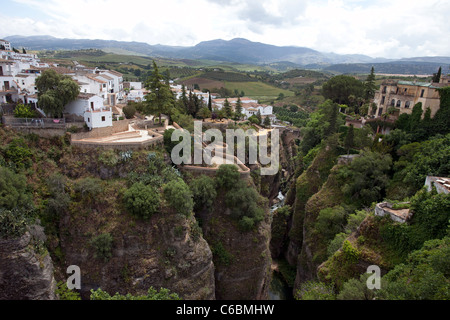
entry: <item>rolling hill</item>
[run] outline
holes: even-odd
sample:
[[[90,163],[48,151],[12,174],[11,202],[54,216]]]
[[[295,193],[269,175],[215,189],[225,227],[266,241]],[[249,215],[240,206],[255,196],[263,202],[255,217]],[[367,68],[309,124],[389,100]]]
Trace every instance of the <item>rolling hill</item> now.
[[[195,46],[189,47],[158,45],[152,45],[141,42],[130,42],[110,40],[70,39],[62,39],[49,36],[8,36],[3,39],[10,41],[15,48],[24,48],[32,50],[63,50],[100,49],[106,52],[131,55],[149,56],[159,58],[218,61],[222,62],[261,65],[270,65],[279,66],[286,71],[294,66],[327,71],[335,73],[367,73],[373,64],[380,68],[377,72],[385,72],[385,70],[395,70],[394,73],[413,74],[429,74],[437,71],[440,65],[445,71],[450,63],[450,57],[422,57],[399,59],[374,58],[358,54],[350,54],[344,55],[333,53],[324,53],[306,47],[284,46],[276,46],[239,38],[228,40],[214,40],[201,42]]]

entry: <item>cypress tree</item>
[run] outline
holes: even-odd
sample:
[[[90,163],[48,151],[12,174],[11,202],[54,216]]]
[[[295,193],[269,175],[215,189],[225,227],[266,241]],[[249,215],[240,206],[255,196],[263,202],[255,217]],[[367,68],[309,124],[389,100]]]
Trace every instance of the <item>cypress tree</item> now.
[[[441,77],[441,73],[442,71],[441,67],[439,67],[438,72],[434,74],[433,75],[432,82],[439,83]]]
[[[374,98],[375,90],[376,92],[375,76],[374,72],[374,68],[372,65],[371,72],[368,76],[364,85],[365,85],[365,99],[368,100]]]
[[[224,103],[224,107],[226,114],[227,117],[230,118],[232,117],[232,109],[230,104],[227,98],[226,98]]]
[[[208,107],[209,110],[212,111],[212,104],[211,93],[209,92]]]
[[[239,97],[236,104],[235,111],[235,120],[239,120],[241,119],[242,109],[242,104],[240,98],[241,97]]]
[[[352,124],[350,124],[350,126],[347,132],[347,134],[345,138],[344,144],[344,148],[347,149],[347,154],[349,154],[349,150],[353,147],[354,143],[354,128]]]

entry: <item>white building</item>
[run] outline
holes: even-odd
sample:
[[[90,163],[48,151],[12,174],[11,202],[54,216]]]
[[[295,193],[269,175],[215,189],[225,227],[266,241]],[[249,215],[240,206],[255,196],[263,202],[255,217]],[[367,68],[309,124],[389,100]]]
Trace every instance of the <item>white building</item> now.
[[[186,95],[186,97],[189,97],[189,94],[196,95],[199,99],[203,99],[203,103],[208,104],[210,95],[209,92],[204,92],[197,90],[191,90],[185,89]],[[175,96],[176,99],[180,99],[182,96],[182,85],[171,85],[170,87]]]
[[[3,47],[5,51],[6,50],[11,51],[12,49],[12,48],[9,41],[8,41],[1,39],[0,40],[0,47]]]
[[[80,116],[84,118],[85,122],[89,128],[98,128],[112,126],[112,111],[111,107],[103,105],[103,98],[91,93],[80,93],[77,100],[71,102],[65,106],[64,113],[69,114]]]

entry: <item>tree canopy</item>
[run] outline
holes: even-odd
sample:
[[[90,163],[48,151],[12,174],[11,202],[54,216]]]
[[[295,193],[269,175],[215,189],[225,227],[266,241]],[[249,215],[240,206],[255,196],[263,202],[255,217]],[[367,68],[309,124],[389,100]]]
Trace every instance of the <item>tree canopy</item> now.
[[[149,91],[145,98],[146,98],[144,112],[148,114],[152,114],[159,117],[159,121],[161,124],[161,114],[169,114],[171,110],[175,105],[175,99],[169,85],[165,80],[165,78],[159,71],[155,61],[153,61],[153,71],[151,76],[146,83],[146,87]]]
[[[38,104],[46,114],[55,117],[61,117],[65,106],[70,102],[76,99],[80,91],[78,84],[74,80],[68,76],[58,74],[55,70],[49,69],[43,72],[36,80],[36,85],[38,92]]]
[[[323,84],[322,91],[323,94],[326,99],[330,99],[334,102],[341,104],[351,105],[352,103],[350,96],[352,95],[356,98],[363,98],[365,93],[365,88],[363,83],[359,80],[351,76],[344,75],[340,75],[332,78],[330,80]]]

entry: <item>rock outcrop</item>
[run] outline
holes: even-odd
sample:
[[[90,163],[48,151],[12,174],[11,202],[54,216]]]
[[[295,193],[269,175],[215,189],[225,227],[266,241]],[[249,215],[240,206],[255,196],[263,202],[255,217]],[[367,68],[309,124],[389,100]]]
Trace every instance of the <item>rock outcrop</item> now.
[[[52,300],[56,299],[55,291],[56,287],[56,282],[53,276],[53,265],[51,257],[43,246],[43,241],[45,238],[42,227],[36,226],[32,226],[22,237],[15,239],[0,239],[0,300]]]

